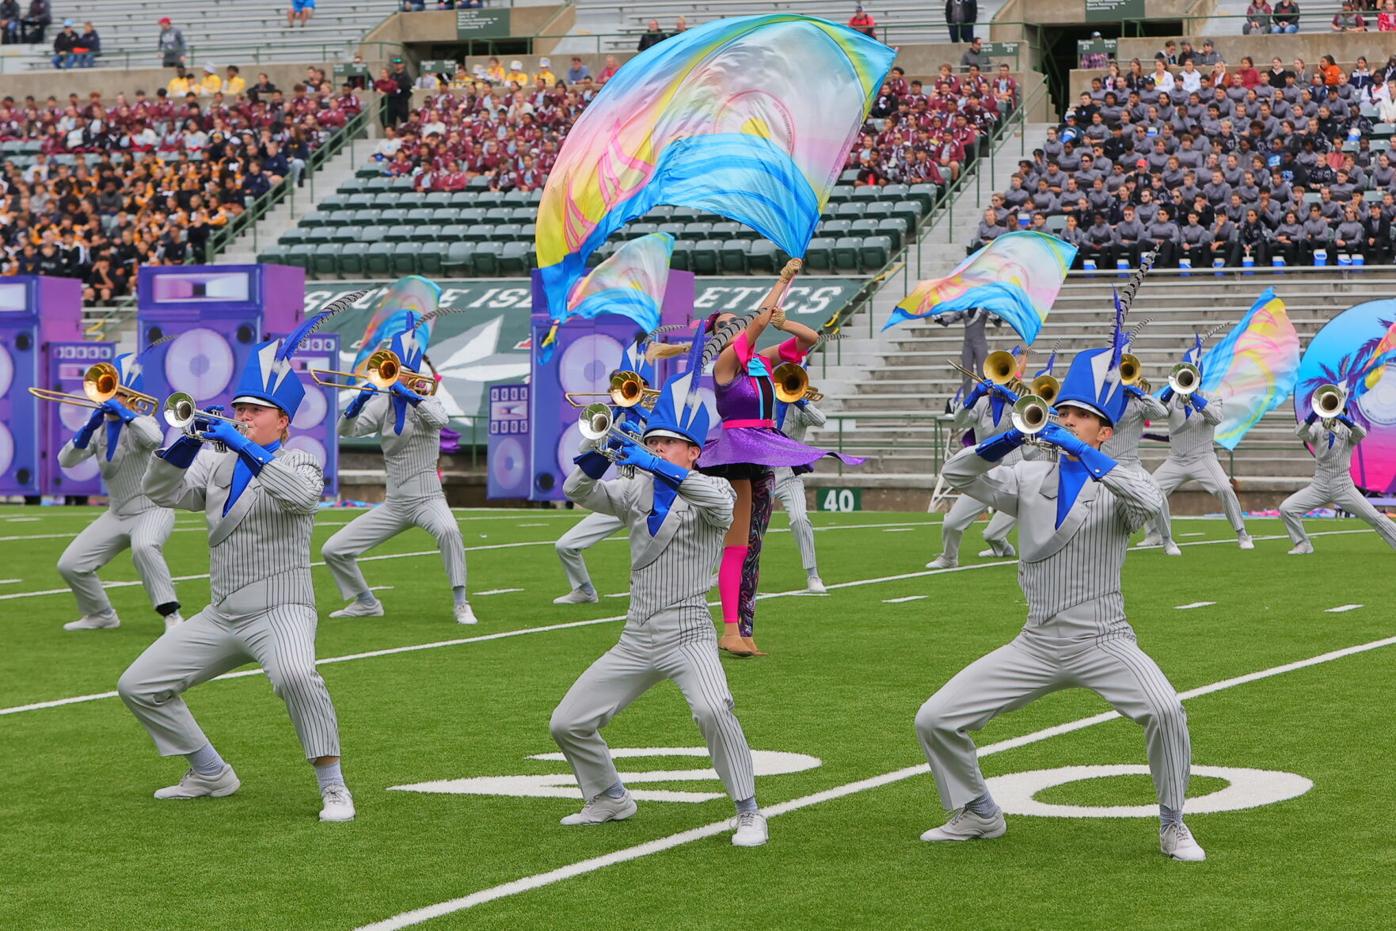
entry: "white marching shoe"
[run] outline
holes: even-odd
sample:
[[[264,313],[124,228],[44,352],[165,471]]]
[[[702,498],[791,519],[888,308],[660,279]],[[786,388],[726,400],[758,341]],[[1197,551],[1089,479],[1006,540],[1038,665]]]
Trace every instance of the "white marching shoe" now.
[[[384,616],[384,608],[380,600],[375,599],[371,602],[366,603],[356,600],[342,608],[330,613],[329,617],[334,618]]]
[[[1009,558],[1016,557],[1016,549],[1006,541],[1001,542],[991,542],[988,548],[978,553],[979,557],[984,558]]]
[[[184,622],[184,617],[177,611],[164,617],[165,632],[172,631],[175,627]]]
[[[473,625],[479,623],[470,604],[467,602],[455,605],[454,610],[455,621],[459,624],[468,625]]]
[[[1178,545],[1173,540],[1169,540],[1164,543],[1164,552],[1166,556],[1181,556],[1182,552]]]
[[[1304,555],[1313,554],[1314,550],[1312,544],[1308,542],[1304,542],[1296,545],[1288,551],[1288,555]]]
[[[322,792],[323,806],[319,814],[319,820],[323,822],[343,822],[352,821],[356,814],[352,797],[347,787],[341,784],[328,786]]]
[[[947,569],[957,567],[958,561],[941,555],[925,565],[927,569]]]
[[[1243,531],[1237,534],[1238,545],[1241,550],[1254,550],[1254,543],[1250,535],[1247,532]]]
[[[1160,537],[1150,532],[1135,545],[1136,548],[1152,548],[1161,546],[1163,542]]]
[[[113,611],[108,611],[103,613],[86,615],[75,621],[66,623],[62,626],[68,631],[106,629],[114,629],[120,626],[119,616]]]
[[[827,588],[818,575],[810,575],[808,578],[806,591],[816,594],[827,594]]]
[[[1006,832],[1006,824],[1002,811],[997,812],[990,818],[985,818],[974,813],[967,808],[962,808],[954,813],[950,820],[941,826],[927,831],[921,835],[920,840],[928,842],[959,842],[978,839],[992,839],[1000,837]]]
[[[606,822],[626,820],[636,813],[637,806],[628,790],[619,798],[612,798],[603,792],[588,802],[580,812],[566,816],[560,820],[560,824],[569,826],[602,824]]]
[[[1206,853],[1196,842],[1187,826],[1180,821],[1160,828],[1160,849],[1163,854],[1173,859],[1186,862],[1201,862],[1206,860]]]
[[[208,797],[219,798],[233,794],[240,786],[240,782],[231,765],[225,763],[221,772],[213,776],[204,776],[191,769],[187,771],[177,784],[159,789],[154,792],[154,798],[164,800]]]
[[[734,832],[731,839],[732,845],[740,847],[754,847],[764,845],[770,839],[766,817],[758,811],[739,813],[733,820]]]
[[[594,589],[584,589],[580,588],[572,590],[566,594],[553,599],[553,605],[567,605],[591,603],[596,603],[599,599]]]

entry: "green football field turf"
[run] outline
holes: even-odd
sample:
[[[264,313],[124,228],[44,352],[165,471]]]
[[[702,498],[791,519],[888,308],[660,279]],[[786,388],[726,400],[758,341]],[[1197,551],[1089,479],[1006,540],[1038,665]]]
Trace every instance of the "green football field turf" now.
[[[478,628],[454,625],[440,559],[417,530],[384,545],[364,567],[388,609],[386,618],[328,620],[339,601],[326,570],[315,569],[322,616],[317,653],[340,716],[345,771],[359,810],[353,824],[319,824],[316,786],[282,706],[261,674],[211,682],[187,693],[191,708],[244,785],[229,799],[157,803],[150,792],[179,778],[185,762],[161,757],[113,692],[118,674],[163,629],[138,584],[110,589],[123,623],[118,631],[63,632],[77,612],[53,566],[67,541],[99,512],[91,508],[1,508],[0,513],[0,826],[0,928],[355,928],[470,895],[470,907],[430,921],[430,928],[887,928],[1386,927],[1396,856],[1391,723],[1396,700],[1396,558],[1363,523],[1311,520],[1317,555],[1291,559],[1278,520],[1251,520],[1258,549],[1241,553],[1221,520],[1178,520],[1182,559],[1136,550],[1125,563],[1124,594],[1141,643],[1186,696],[1195,765],[1296,773],[1314,785],[1290,800],[1187,818],[1209,861],[1182,865],[1159,855],[1155,819],[1010,815],[1004,839],[963,845],[923,845],[918,834],[944,819],[912,730],[916,708],[963,665],[1014,637],[1026,611],[1011,562],[977,560],[982,523],[967,535],[960,571],[929,573],[922,566],[938,549],[937,517],[889,513],[814,514],[826,598],[806,596],[793,538],[776,531],[766,545],[756,638],[770,657],[723,661],[752,748],[809,755],[819,766],[758,779],[759,802],[773,813],[769,846],[739,851],[717,825],[731,815],[728,800],[645,802],[631,821],[584,829],[557,825],[578,800],[388,790],[395,785],[483,777],[565,775],[566,764],[529,757],[554,752],[548,716],[575,677],[618,638],[625,598],[566,608],[549,603],[566,588],[551,545],[579,512],[460,511]],[[977,736],[988,777],[1068,766],[1146,763],[1141,729],[1120,718],[1056,729],[1109,710],[1094,694],[1071,690],[995,720]],[[702,741],[676,688],[663,683],[618,717],[604,734],[613,748],[701,748]],[[200,515],[181,513],[167,552],[188,615],[207,599],[207,550]],[[1152,805],[1148,777],[1132,775],[1071,782],[1038,792],[1039,801],[1071,806]],[[587,554],[601,593],[626,591],[626,546],[614,538]],[[622,759],[622,772],[705,769],[706,756]],[[630,783],[633,789],[721,793],[711,779]],[[357,511],[324,510],[318,518],[318,545]],[[101,573],[108,583],[137,579],[126,554]],[[1370,648],[1285,670],[1278,668],[1363,644]],[[1227,782],[1197,776],[1191,795],[1208,795]]]

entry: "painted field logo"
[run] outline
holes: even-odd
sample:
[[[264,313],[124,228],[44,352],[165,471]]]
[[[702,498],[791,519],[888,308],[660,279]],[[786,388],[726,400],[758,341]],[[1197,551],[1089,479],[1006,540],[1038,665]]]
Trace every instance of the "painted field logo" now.
[[[1000,776],[987,780],[987,786],[995,801],[1007,814],[1076,818],[1158,817],[1158,805],[1126,806],[1086,806],[1045,803],[1037,800],[1036,795],[1050,788],[1090,779],[1150,774],[1149,767],[1141,765],[1090,765],[1031,771]],[[1208,794],[1187,799],[1185,812],[1190,815],[1248,809],[1289,800],[1304,794],[1314,786],[1310,780],[1293,773],[1244,768],[1192,766],[1191,775],[1223,779],[1229,783],[1226,787]]]
[[[568,773],[463,778],[390,786],[388,790],[430,793],[545,798],[582,799],[581,792],[573,775]],[[619,772],[620,777],[637,801],[652,801],[698,803],[726,797],[722,792],[691,792],[661,789],[636,789],[635,785],[651,783],[694,782],[717,782],[717,772],[710,767],[703,769],[663,770]],[[821,765],[821,759],[804,754],[776,751],[752,750],[755,776],[774,776],[810,770]],[[610,748],[614,760],[661,757],[709,758],[706,747],[688,748]],[[530,756],[531,761],[566,762],[562,754],[554,752]]]

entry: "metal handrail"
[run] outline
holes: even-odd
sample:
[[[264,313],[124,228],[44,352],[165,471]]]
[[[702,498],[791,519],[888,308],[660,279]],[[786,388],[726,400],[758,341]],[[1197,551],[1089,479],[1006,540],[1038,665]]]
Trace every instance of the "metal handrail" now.
[[[846,449],[845,421],[855,422],[847,431],[856,434],[856,422],[886,421],[910,423],[915,422],[928,422],[934,426],[930,445],[926,452],[932,463],[932,474],[937,474],[945,458],[945,452],[949,437],[949,423],[952,418],[946,414],[928,411],[894,411],[884,413],[854,412],[825,414],[827,430],[828,422],[834,422],[837,428],[834,440],[836,452],[844,453]],[[916,451],[926,449],[921,444],[894,438],[889,445],[881,445],[880,452]],[[843,466],[840,462],[837,474],[843,475]]]

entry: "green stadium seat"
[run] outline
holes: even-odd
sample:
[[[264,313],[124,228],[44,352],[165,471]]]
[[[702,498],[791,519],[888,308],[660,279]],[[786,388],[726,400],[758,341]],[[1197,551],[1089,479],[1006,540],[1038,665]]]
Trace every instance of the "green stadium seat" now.
[[[343,227],[352,225],[354,221],[354,216],[357,211],[352,209],[337,209],[327,213],[328,223],[329,227]]]
[[[332,212],[350,208],[348,195],[336,193],[322,198],[318,205],[321,210],[326,210]]]
[[[504,193],[503,199],[503,203],[507,206],[511,207],[526,206],[528,202],[528,197],[527,192],[515,189]]]
[[[884,185],[878,189],[879,194],[878,199],[882,201],[886,201],[890,203],[895,203],[908,197],[908,186],[897,183]]]
[[[723,239],[739,239],[750,240],[758,238],[758,234],[743,224],[727,221],[712,224],[712,238]]]
[[[366,277],[381,278],[392,274],[394,244],[383,241],[368,243],[366,254]]]
[[[804,259],[806,268],[815,271],[830,271],[832,267],[832,255],[837,239],[827,236],[817,236],[810,241],[806,251]]]
[[[278,240],[278,244],[285,247],[305,242],[307,237],[307,230],[298,227],[295,227],[282,233]]]
[[[448,207],[435,207],[430,210],[432,224],[442,226],[458,221],[460,211],[455,208]]]
[[[451,192],[449,196],[448,205],[457,209],[464,209],[476,206],[478,205],[478,194],[467,191],[459,191],[455,192]]]
[[[853,193],[855,189],[853,186],[845,184],[837,184],[832,188],[829,200],[832,202],[837,203],[852,199]]]
[[[346,244],[340,247],[337,260],[337,270],[339,275],[344,278],[361,276],[367,271],[366,264],[366,255],[369,248],[368,243],[358,242]]]
[[[675,243],[670,262],[671,268],[688,271],[692,271],[692,244],[681,240]]]
[[[511,208],[497,207],[485,210],[481,222],[492,225],[499,225],[511,222]]]
[[[331,229],[327,227],[314,227],[305,230],[305,237],[304,242],[309,244],[316,245],[333,242],[333,233]]]
[[[390,209],[399,209],[399,197],[396,193],[388,192],[385,192],[374,195],[373,206],[381,210]]]
[[[476,242],[488,241],[492,238],[494,227],[486,224],[473,224],[467,227],[465,238],[467,241]]]
[[[300,217],[298,224],[303,227],[310,228],[325,226],[329,224],[329,216],[326,212],[318,210],[314,210]]]
[[[859,267],[859,255],[862,244],[862,240],[856,237],[848,236],[839,238],[834,242],[832,266],[835,271],[848,272],[857,272]]]
[[[626,239],[634,239],[658,232],[658,225],[651,222],[637,221],[628,224],[622,228],[621,233]]]
[[[338,257],[341,248],[340,244],[328,243],[317,246],[314,253],[310,270],[316,277],[332,277],[337,273]]]
[[[909,186],[907,190],[907,199],[919,202],[922,206],[921,215],[928,214],[941,195],[939,189],[934,183],[922,183]]]
[[[413,225],[427,225],[433,223],[432,210],[428,208],[413,208],[406,211],[406,223]]]
[[[288,248],[285,253],[285,260],[286,264],[309,269],[316,246],[308,243],[301,243]]]
[[[514,207],[509,210],[509,221],[515,223],[522,224],[531,223],[536,220],[537,212],[536,208],[531,206],[524,206],[522,207]]]
[[[535,242],[536,238],[536,224],[530,222],[526,224],[522,224],[517,235],[519,240],[527,242],[531,244]]]
[[[392,179],[386,176],[379,175],[369,179],[363,186],[362,190],[372,194],[389,191],[391,189]]]
[[[423,224],[425,225],[414,226],[410,228],[410,240],[414,242],[421,243],[437,242],[441,240],[441,227],[435,224]]]
[[[381,211],[379,220],[381,224],[389,226],[401,226],[406,224],[406,211],[398,208],[392,208]]]
[[[891,217],[902,218],[907,222],[909,230],[914,230],[919,227],[922,217],[928,213],[930,208],[924,206],[922,201],[915,199],[907,199],[892,205]]]
[[[355,176],[362,178],[381,177],[381,164],[375,161],[360,166],[356,169]]]
[[[711,239],[705,239],[696,242],[693,247],[692,258],[692,271],[696,274],[712,275],[718,273],[720,258],[721,242]]]
[[[838,180],[840,184],[852,185],[857,181],[859,169],[847,169],[841,173]]]
[[[758,238],[752,242],[747,258],[749,272],[775,274],[780,270],[776,263],[776,248],[774,244],[763,238]]]
[[[456,209],[456,217],[453,222],[469,225],[472,224],[483,223],[486,211],[479,207],[468,207],[464,208]]]
[[[525,275],[529,270],[530,264],[531,244],[521,241],[505,243],[501,251],[499,261],[499,268],[500,274],[514,276]]]
[[[879,220],[891,216],[893,212],[894,204],[881,201],[863,204],[864,208],[863,218]]]
[[[418,252],[418,270],[421,274],[430,276],[439,275],[443,272],[447,255],[447,247],[445,243],[438,242],[421,245]]]
[[[500,255],[503,247],[501,243],[494,241],[489,241],[477,244],[472,255],[472,265],[475,276],[482,277],[498,275]]]
[[[398,176],[391,179],[389,190],[395,193],[409,193],[414,191],[415,179],[410,176]]]
[[[351,226],[337,226],[329,228],[330,241],[341,244],[356,241],[358,234],[358,230]]]
[[[368,243],[381,242],[386,242],[387,238],[388,227],[384,225],[372,225],[358,228],[358,237],[359,241]]]
[[[536,188],[527,194],[528,203],[536,208],[537,205],[541,204],[543,192],[541,188]]]
[[[677,240],[683,240],[683,224],[670,222],[659,224],[658,231],[668,233]]]
[[[671,205],[657,205],[649,210],[644,216],[645,219],[657,223],[663,223],[668,221],[672,218],[674,209]]]
[[[285,254],[286,247],[273,245],[257,254],[257,262],[261,264],[271,264],[286,265]]]
[[[441,241],[449,243],[458,242],[462,242],[466,240],[468,227],[464,224],[456,223],[452,223],[440,227],[439,232]]]
[[[369,207],[355,210],[351,212],[352,227],[361,227],[379,224],[381,217],[381,211],[375,208]]]
[[[501,242],[507,242],[519,238],[519,232],[522,225],[515,223],[508,223],[495,226],[492,233],[492,238]]]
[[[892,244],[890,238],[883,236],[873,236],[862,239],[860,250],[860,260],[864,271],[873,271],[880,270],[889,263],[892,252]]]
[[[684,224],[682,238],[694,241],[700,241],[712,238],[712,224],[707,222],[699,221],[692,221]]]
[[[419,244],[410,242],[400,242],[393,245],[392,260],[392,273],[398,275],[408,275],[417,273]]]
[[[487,209],[503,206],[503,193],[486,189],[486,190],[471,193],[473,199],[474,205]]]
[[[479,175],[467,181],[467,190],[471,191],[484,192],[489,189],[489,178],[483,175]]]
[[[387,225],[387,227],[385,239],[389,242],[399,243],[411,241],[414,237],[415,227],[410,225],[402,224]]]
[[[877,235],[877,221],[869,219],[861,219],[851,222],[847,235],[852,235],[861,238],[865,238],[869,236]]]
[[[880,220],[877,224],[877,234],[886,236],[892,240],[892,247],[894,251],[900,251],[909,238],[909,231],[907,222],[904,218],[895,216]]]
[[[865,185],[863,186],[855,187],[850,199],[855,202],[860,203],[876,200],[879,195],[880,187],[873,185]]]
[[[850,201],[837,205],[834,212],[836,217],[842,219],[854,220],[862,218],[869,207],[868,203]]]
[[[471,244],[457,241],[448,244],[446,250],[446,256],[443,262],[443,273],[445,277],[468,277],[472,270],[472,260],[473,248]]]
[[[429,192],[426,196],[424,206],[435,209],[449,206],[450,202],[451,192]]]
[[[752,241],[738,238],[725,238],[717,241],[721,242],[720,257],[720,268],[723,273],[747,274],[747,256]]]
[[[698,222],[702,212],[694,208],[677,206],[672,208],[670,218],[673,222],[680,223]]]
[[[834,219],[823,222],[819,226],[817,232],[818,235],[826,237],[836,237],[848,235],[853,221],[848,219]]]

